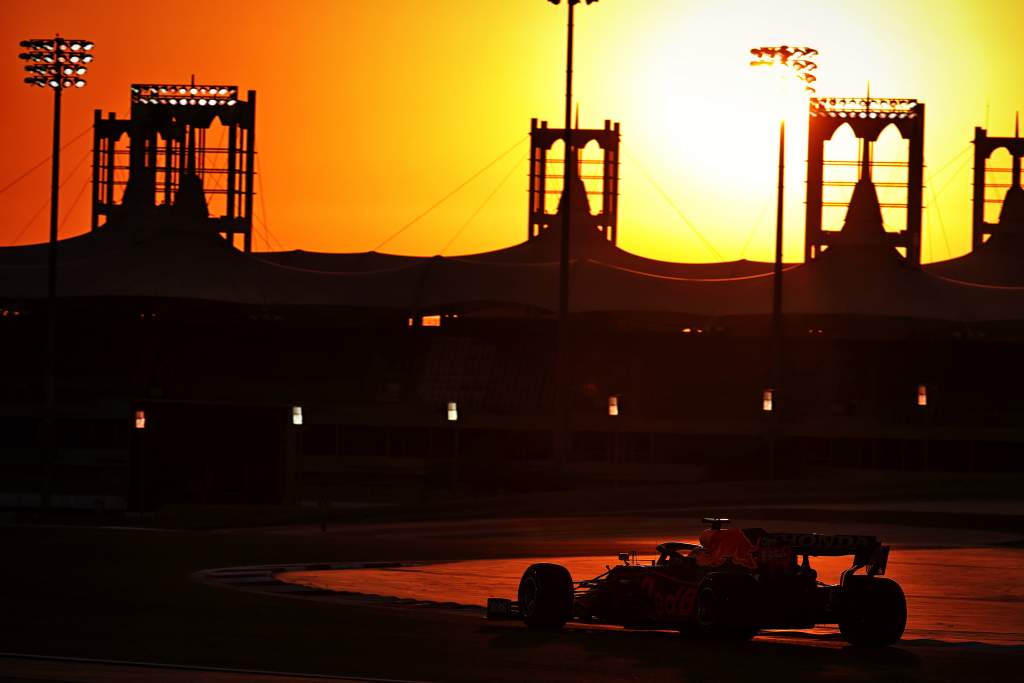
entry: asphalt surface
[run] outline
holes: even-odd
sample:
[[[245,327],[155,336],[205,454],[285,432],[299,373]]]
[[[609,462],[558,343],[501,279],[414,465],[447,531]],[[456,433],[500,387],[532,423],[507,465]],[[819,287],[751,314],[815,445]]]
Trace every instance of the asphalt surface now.
[[[669,632],[631,632],[613,628],[571,628],[559,633],[534,633],[515,623],[487,622],[476,612],[427,606],[260,592],[255,585],[224,586],[197,579],[197,573],[210,569],[286,563],[507,560],[534,557],[611,557],[641,540],[691,537],[697,526],[669,513],[661,516],[556,517],[332,526],[326,534],[309,527],[200,532],[0,526],[0,540],[7,552],[0,568],[4,616],[0,626],[0,649],[10,653],[152,664],[152,667],[0,657],[0,680],[68,681],[121,680],[248,680],[287,680],[273,673],[425,681],[747,681],[751,680],[824,681],[876,680],[929,681],[1017,680],[1024,661],[1024,645],[953,641],[923,636],[884,650],[851,649],[834,633],[794,633],[736,644],[689,640]],[[839,526],[850,533],[872,531],[901,548],[935,551],[973,546],[999,552],[1009,549],[991,545],[1019,538],[1007,533]],[[1015,585],[1010,567],[992,565],[979,568],[979,574]],[[926,564],[938,577],[950,571],[953,563]],[[810,520],[798,528],[827,531],[831,525]],[[198,667],[187,672],[161,665]]]
[[[908,600],[908,622],[903,641],[1024,646],[1024,548],[954,548],[930,549],[896,548],[891,555],[887,575],[901,584]],[[277,580],[312,588],[413,600],[425,603],[485,606],[487,596],[515,598],[519,579],[525,567],[537,561],[554,562],[567,567],[575,579],[591,578],[605,571],[606,565],[618,563],[613,556],[586,556],[580,557],[496,559],[397,567],[303,570],[275,574]],[[850,557],[818,558],[811,562],[821,580],[837,584],[840,572],[850,566]],[[809,633],[836,634],[836,627],[821,627]]]

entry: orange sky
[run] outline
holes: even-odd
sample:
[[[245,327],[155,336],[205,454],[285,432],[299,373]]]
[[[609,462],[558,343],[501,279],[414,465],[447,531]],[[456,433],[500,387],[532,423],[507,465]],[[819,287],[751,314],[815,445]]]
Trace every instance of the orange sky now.
[[[518,148],[381,250],[417,254],[457,254],[501,247],[524,240],[526,232],[526,137],[531,116],[561,122],[564,79],[564,11],[543,0],[220,1],[164,3],[93,1],[0,4],[0,45],[8,46],[0,88],[5,104],[0,132],[0,188],[49,153],[52,97],[23,83],[18,40],[60,33],[97,42],[88,86],[65,97],[64,140],[88,128],[94,107],[127,116],[131,82],[183,82],[232,83],[258,92],[257,138],[266,210],[257,197],[256,214],[269,226],[271,247],[360,252],[374,247],[520,139]],[[1024,4],[1015,1],[855,0],[790,1],[606,0],[578,8],[576,93],[584,126],[599,126],[606,117],[623,123],[620,247],[670,261],[771,257],[777,118],[785,110],[789,123],[786,258],[801,258],[806,120],[801,103],[779,97],[768,79],[748,66],[750,47],[782,43],[811,45],[819,49],[819,95],[860,95],[869,79],[875,95],[915,97],[927,103],[925,260],[940,260],[969,249],[971,161],[967,149],[975,125],[988,125],[991,134],[1012,134],[1013,113],[1024,101],[1019,75],[1024,72],[1024,54],[1018,42]],[[46,237],[49,177],[46,165],[0,196],[0,245],[41,241]],[[88,160],[89,134],[64,151],[61,235],[79,234],[88,226]],[[714,248],[710,250],[647,180],[651,176]],[[897,158],[901,143],[892,139],[879,143],[876,159]],[[256,248],[264,249],[269,237],[257,222]],[[837,142],[827,153],[854,153]]]

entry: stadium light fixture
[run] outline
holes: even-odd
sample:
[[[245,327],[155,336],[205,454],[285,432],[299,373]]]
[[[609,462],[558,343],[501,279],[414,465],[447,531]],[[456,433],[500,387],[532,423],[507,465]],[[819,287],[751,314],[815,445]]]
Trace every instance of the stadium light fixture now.
[[[749,51],[754,59],[749,63],[754,67],[765,67],[778,69],[786,77],[794,77],[804,84],[805,91],[812,94],[816,91],[814,85],[817,79],[815,73],[817,65],[813,58],[819,55],[817,49],[806,47],[794,47],[783,45],[779,46],[753,48]]]
[[[238,101],[238,85],[201,85],[189,83],[187,84],[131,84],[131,101],[133,105],[182,106],[199,106],[208,107],[235,106]]]
[[[84,78],[62,79],[61,75],[69,75],[67,64],[79,65],[92,62],[93,56],[89,51],[95,46],[91,41],[79,39],[63,39],[59,35],[52,39],[32,39],[20,41],[20,45],[25,51],[18,56],[29,64],[24,68],[32,75],[24,79],[26,83],[59,89],[85,86]],[[80,77],[86,73],[86,67],[72,68],[72,73]],[[38,65],[47,65],[40,69]]]
[[[131,104],[139,104],[173,106],[233,106],[239,103],[239,85],[198,85],[194,83],[177,84],[157,83],[133,83],[131,87]]]
[[[53,89],[53,131],[51,165],[51,189],[47,279],[46,361],[43,376],[46,405],[46,441],[42,458],[45,471],[41,501],[44,508],[50,508],[53,476],[57,452],[56,385],[55,381],[57,250],[59,190],[61,99],[63,90],[73,87],[82,88],[87,83],[83,77],[88,68],[80,65],[92,62],[93,41],[82,39],[65,39],[58,34],[52,38],[39,38],[19,41],[24,51],[18,57],[26,63],[24,69],[29,75],[23,79],[27,85]]]

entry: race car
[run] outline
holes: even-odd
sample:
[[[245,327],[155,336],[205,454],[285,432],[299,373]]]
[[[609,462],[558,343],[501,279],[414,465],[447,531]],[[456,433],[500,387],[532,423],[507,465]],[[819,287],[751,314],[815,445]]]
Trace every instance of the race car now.
[[[764,629],[806,629],[822,624],[837,624],[844,639],[856,646],[887,646],[901,639],[907,619],[905,595],[898,583],[884,576],[890,548],[873,536],[805,533],[769,533],[760,528],[730,529],[726,518],[703,518],[710,527],[699,535],[699,543],[667,542],[657,545],[658,559],[640,562],[635,551],[618,555],[621,563],[592,579],[574,582],[565,566],[547,563],[529,565],[519,583],[517,600],[489,598],[486,613],[489,619],[521,619],[531,629],[559,629],[568,622],[620,625],[630,629],[670,629],[702,636],[748,640]],[[821,583],[808,557],[853,555],[852,566],[842,572],[838,585]]]

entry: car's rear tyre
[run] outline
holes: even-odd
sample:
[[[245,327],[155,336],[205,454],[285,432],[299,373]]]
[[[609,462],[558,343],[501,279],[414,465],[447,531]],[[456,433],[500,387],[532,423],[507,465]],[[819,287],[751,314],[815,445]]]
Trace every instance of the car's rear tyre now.
[[[703,635],[712,635],[716,622],[720,610],[714,590],[709,586],[704,586],[699,590],[695,607],[695,616],[698,632]]]
[[[726,585],[716,588],[710,585],[705,585],[700,588],[697,596],[694,615],[696,623],[695,631],[697,635],[724,640],[741,641],[748,641],[757,635],[759,629],[742,618],[743,605],[735,604],[740,600],[748,597],[745,593],[746,586],[739,582],[734,582],[738,585],[730,586]],[[731,593],[724,595],[719,593],[730,588],[734,589]],[[681,631],[687,634],[687,629]]]
[[[843,637],[852,645],[866,647],[882,647],[897,642],[905,630],[907,614],[905,595],[899,584],[889,579],[863,576],[855,576],[847,579],[843,586],[842,605],[838,627]]]
[[[539,563],[528,566],[520,581],[518,591],[518,601],[520,613],[527,626],[531,628],[553,630],[561,628],[573,616],[574,592],[571,576],[568,570],[563,566],[549,563]]]

